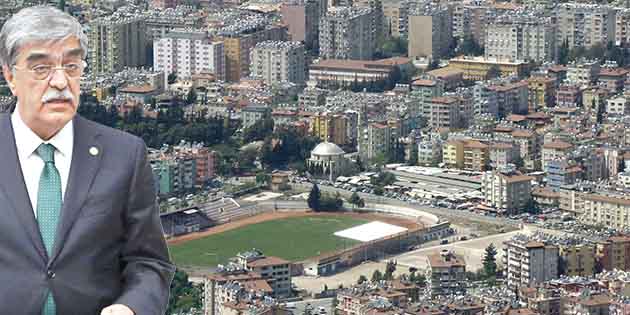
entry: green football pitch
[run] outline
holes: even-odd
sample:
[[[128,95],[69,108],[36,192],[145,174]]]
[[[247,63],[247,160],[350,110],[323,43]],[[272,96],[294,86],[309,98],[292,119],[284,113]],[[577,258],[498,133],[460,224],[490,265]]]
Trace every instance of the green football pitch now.
[[[368,221],[350,217],[333,215],[331,216],[315,216],[288,218],[258,223],[183,243],[169,246],[170,253],[176,265],[183,267],[214,267],[218,264],[223,264],[238,253],[255,248],[262,251],[266,256],[276,256],[292,261],[297,261],[326,252],[351,246],[359,242],[338,237],[333,234],[335,232],[369,222]]]

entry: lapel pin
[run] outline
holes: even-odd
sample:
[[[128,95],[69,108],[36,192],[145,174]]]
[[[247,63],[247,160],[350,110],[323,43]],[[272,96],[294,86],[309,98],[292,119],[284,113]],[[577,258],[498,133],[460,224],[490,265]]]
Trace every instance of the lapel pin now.
[[[93,148],[92,146],[89,150],[89,153],[93,156],[99,155],[98,154],[99,152],[98,148],[93,146]]]

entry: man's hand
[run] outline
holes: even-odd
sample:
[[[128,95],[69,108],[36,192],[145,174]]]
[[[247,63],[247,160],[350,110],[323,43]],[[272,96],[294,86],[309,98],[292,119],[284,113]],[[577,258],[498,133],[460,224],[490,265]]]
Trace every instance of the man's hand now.
[[[125,305],[121,304],[114,304],[105,308],[101,311],[100,315],[135,315],[135,314],[130,308]]]

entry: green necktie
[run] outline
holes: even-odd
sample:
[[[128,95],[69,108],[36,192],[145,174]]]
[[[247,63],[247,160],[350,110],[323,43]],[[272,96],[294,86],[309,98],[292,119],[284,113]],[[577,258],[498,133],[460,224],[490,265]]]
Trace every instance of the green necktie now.
[[[37,149],[37,154],[41,157],[45,164],[40,177],[37,199],[37,219],[41,235],[49,257],[51,256],[60,212],[62,204],[62,200],[61,179],[58,171],[54,163],[54,158],[55,146],[43,143]],[[43,308],[42,315],[56,315],[56,307],[51,293],[49,291],[46,302]]]

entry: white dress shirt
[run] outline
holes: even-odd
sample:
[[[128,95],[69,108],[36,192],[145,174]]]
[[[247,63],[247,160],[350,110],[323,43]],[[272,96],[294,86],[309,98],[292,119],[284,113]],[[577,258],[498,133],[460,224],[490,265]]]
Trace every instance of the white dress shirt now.
[[[19,161],[29,196],[35,216],[37,218],[37,199],[40,177],[44,167],[44,162],[35,150],[43,143],[51,143],[56,149],[54,155],[55,165],[61,177],[62,201],[64,197],[68,180],[72,156],[74,135],[73,132],[73,123],[71,119],[57,134],[48,141],[44,141],[27,126],[22,119],[19,113],[19,104],[17,104],[15,109],[11,116],[11,120],[13,128]]]

